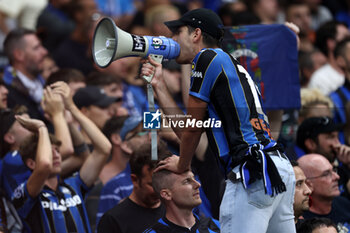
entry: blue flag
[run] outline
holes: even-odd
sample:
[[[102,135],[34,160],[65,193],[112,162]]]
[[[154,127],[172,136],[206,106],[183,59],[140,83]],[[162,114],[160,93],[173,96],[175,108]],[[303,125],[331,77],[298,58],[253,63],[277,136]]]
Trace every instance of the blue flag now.
[[[253,25],[233,27],[225,27],[225,34],[223,42],[223,49],[237,59],[240,63],[249,73],[259,88],[261,93],[264,106],[266,110],[283,109],[300,108],[300,89],[298,63],[298,56],[296,36],[290,29],[283,25],[274,24],[272,25]]]

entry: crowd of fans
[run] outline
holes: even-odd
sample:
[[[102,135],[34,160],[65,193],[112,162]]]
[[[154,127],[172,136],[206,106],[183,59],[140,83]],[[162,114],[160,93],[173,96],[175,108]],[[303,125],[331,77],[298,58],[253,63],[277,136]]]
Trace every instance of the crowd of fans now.
[[[172,33],[163,23],[178,18],[189,10],[205,7],[216,11],[226,27],[253,24],[276,24],[293,23],[298,43],[299,72],[301,109],[277,109],[284,114],[272,119],[271,125],[279,125],[273,134],[278,141],[293,164],[296,180],[294,205],[296,232],[314,232],[318,229],[329,228],[331,232],[348,232],[350,228],[350,15],[350,2],[343,0],[211,0],[133,0],[35,0],[19,1],[1,0],[0,5],[0,189],[0,232],[144,232],[181,232],[194,226],[219,233],[219,210],[226,178],[220,173],[204,132],[192,162],[192,170],[181,175],[161,170],[152,176],[157,163],[151,160],[151,133],[143,128],[143,113],[149,111],[145,81],[139,76],[142,58],[132,57],[118,59],[105,68],[98,67],[92,60],[92,41],[96,25],[102,17],[108,16],[114,19],[118,27],[132,34],[171,37]],[[165,60],[162,68],[166,85],[179,107],[185,112],[190,82],[191,66]],[[158,154],[160,159],[179,153],[179,140],[173,130],[162,129],[158,131]]]

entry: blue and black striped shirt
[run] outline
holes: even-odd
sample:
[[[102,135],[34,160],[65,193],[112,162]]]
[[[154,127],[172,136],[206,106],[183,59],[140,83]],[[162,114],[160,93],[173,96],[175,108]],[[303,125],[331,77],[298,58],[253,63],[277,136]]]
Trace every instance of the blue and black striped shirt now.
[[[58,186],[56,191],[53,190],[46,186],[45,186],[40,194],[35,198],[31,198],[28,193],[27,186],[27,182],[23,183],[14,191],[13,198],[13,203],[19,214],[25,221],[26,227],[29,227],[31,232],[40,233],[72,233],[76,232],[83,233],[91,233],[90,227],[85,207],[83,201],[88,188],[81,179],[79,175],[66,179]]]
[[[171,222],[167,219],[164,217],[158,220],[158,222],[150,228],[144,231],[144,233],[219,233],[220,231],[220,225],[218,221],[214,219],[205,217],[198,218],[198,216],[194,215],[196,221],[194,225],[190,228],[183,227],[175,224]]]
[[[218,157],[226,174],[231,167],[239,164],[249,147],[255,144],[261,144],[267,149],[277,144],[272,138],[267,118],[262,107],[260,93],[252,78],[239,62],[230,55],[221,49],[216,49],[203,49],[196,56],[192,64],[190,95],[198,98],[208,103],[208,118],[218,120],[222,123],[220,128],[209,128],[207,133],[211,147]]]

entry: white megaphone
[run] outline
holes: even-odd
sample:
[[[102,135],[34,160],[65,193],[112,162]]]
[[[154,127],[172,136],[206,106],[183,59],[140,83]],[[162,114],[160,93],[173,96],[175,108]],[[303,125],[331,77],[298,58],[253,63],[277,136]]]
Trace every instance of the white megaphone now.
[[[108,66],[113,61],[120,58],[134,56],[146,57],[149,55],[157,55],[156,58],[173,59],[179,55],[180,51],[180,45],[172,39],[164,37],[144,36],[133,35],[126,32],[117,27],[111,18],[105,17],[98,24],[95,31],[93,40],[92,51],[94,61],[99,67],[104,68]]]

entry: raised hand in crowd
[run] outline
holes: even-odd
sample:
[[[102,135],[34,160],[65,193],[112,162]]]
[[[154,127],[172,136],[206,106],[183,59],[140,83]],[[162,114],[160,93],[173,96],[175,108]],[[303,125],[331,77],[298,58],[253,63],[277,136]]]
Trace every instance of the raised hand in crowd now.
[[[51,88],[50,87],[46,87],[43,94],[43,99],[41,103],[41,105],[45,113],[47,118],[52,121],[55,120],[52,118],[56,118],[64,115],[64,104],[62,100],[62,98],[59,94],[55,94],[53,93]]]
[[[44,91],[43,98],[41,105],[48,119],[52,122],[54,129],[55,135],[62,143],[60,150],[63,159],[67,158],[69,155],[73,154],[73,146],[69,131],[67,122],[65,118],[65,111],[64,104],[62,98],[59,94],[53,92],[51,87],[47,87]]]
[[[349,168],[350,168],[350,147],[344,144],[337,144],[339,145],[333,146],[333,150],[336,156],[336,157],[341,163]]]
[[[172,155],[172,156],[160,161],[159,162],[156,169],[155,168],[154,172],[160,171],[158,170],[166,169],[175,173],[179,174],[183,172],[184,171],[179,171],[178,166],[179,160],[179,156],[175,155]],[[189,171],[190,170],[190,166],[189,168],[185,171]]]
[[[74,103],[72,97],[69,86],[64,82],[60,81],[50,85],[53,91],[53,93],[60,94],[63,98],[64,103],[67,110],[69,110],[74,118],[79,124],[81,128],[86,134],[91,141],[93,147],[93,151],[88,157],[82,166],[80,170],[80,175],[85,184],[89,186],[93,184],[97,178],[107,157],[110,153],[111,149],[111,145],[109,141],[105,136],[93,122],[80,111]]]
[[[32,169],[32,173],[29,178],[27,182],[27,187],[28,193],[30,197],[36,197],[42,190],[45,184],[46,179],[47,179],[52,171],[53,167],[53,156],[52,151],[51,144],[48,131],[46,126],[43,121],[29,118],[30,117],[20,115],[16,115],[16,120],[25,128],[33,132],[38,133],[38,142],[35,156],[34,156],[36,163],[32,163],[32,160],[26,159],[25,161],[27,165]]]
[[[299,37],[300,29],[297,25],[292,22],[285,22],[284,25],[290,29],[295,33],[297,41],[297,47],[299,51],[300,45],[300,39]]]
[[[71,108],[75,105],[73,101],[71,91],[69,87],[65,82],[60,81],[52,84],[50,86],[54,91],[54,93],[59,94],[62,96],[64,104],[66,108],[66,109],[71,110]]]
[[[45,123],[42,121],[37,119],[33,119],[31,118],[27,115],[16,115],[15,117],[18,122],[25,128],[34,133],[37,133],[40,127],[45,127]]]

